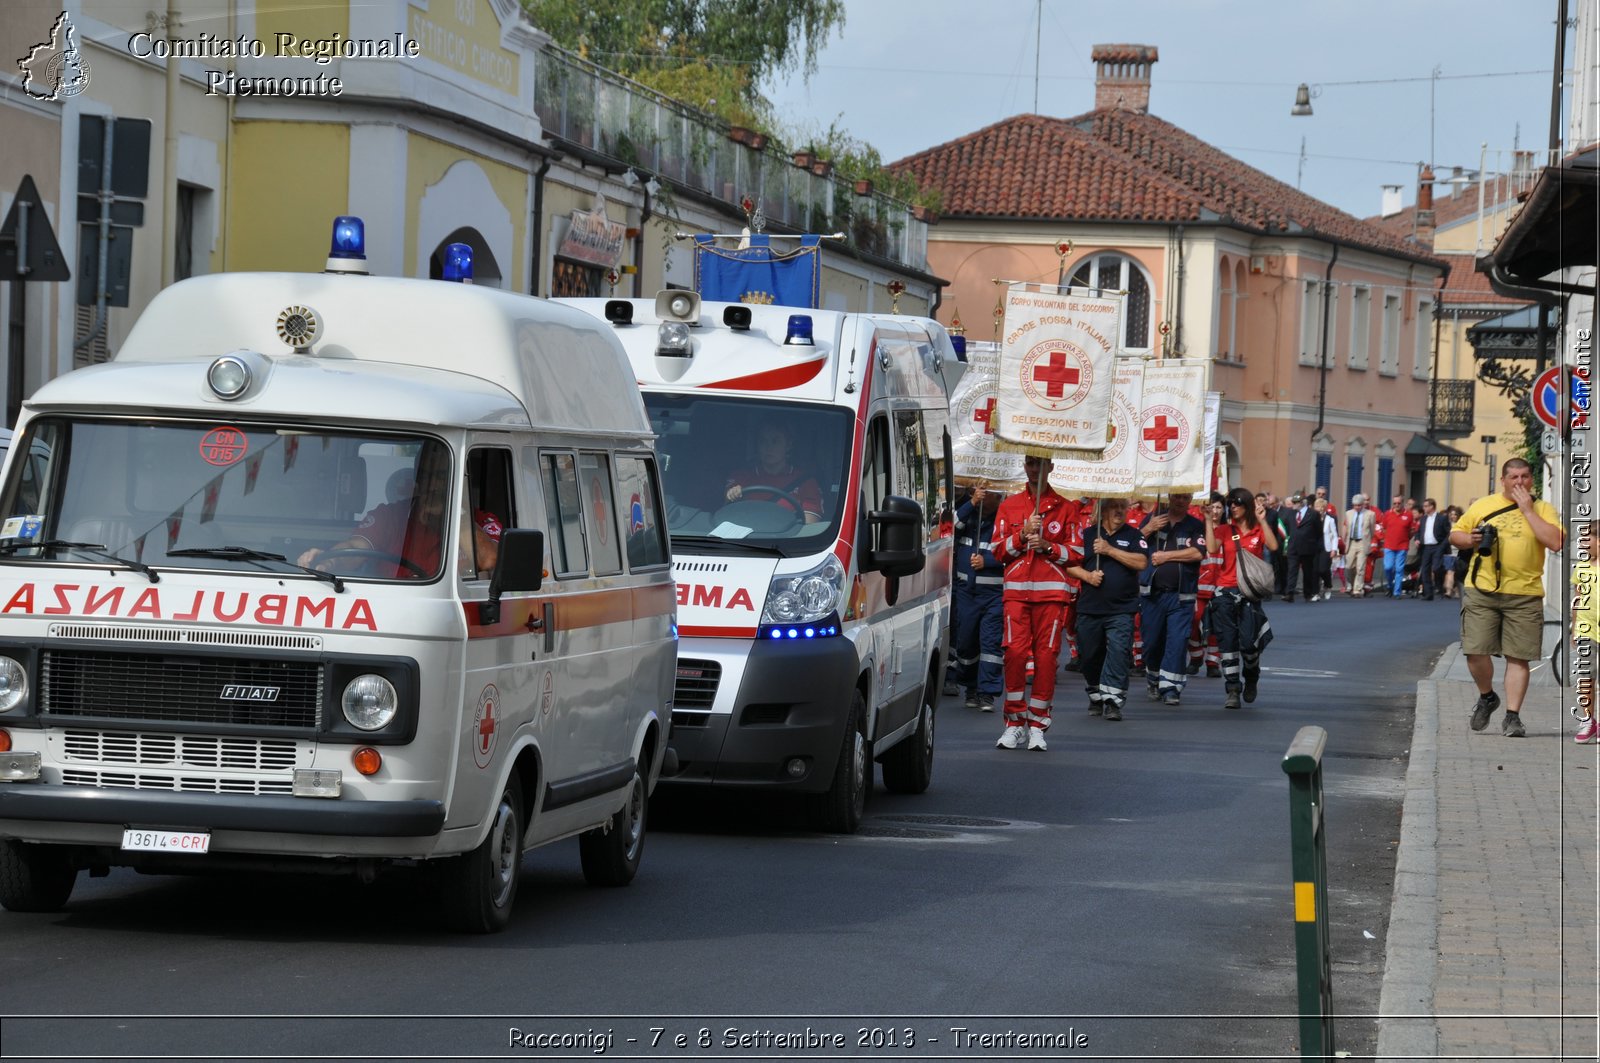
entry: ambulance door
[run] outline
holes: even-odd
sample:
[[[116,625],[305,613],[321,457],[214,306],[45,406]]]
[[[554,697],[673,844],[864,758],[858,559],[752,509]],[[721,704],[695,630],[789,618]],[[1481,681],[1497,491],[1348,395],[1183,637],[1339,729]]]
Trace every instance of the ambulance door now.
[[[670,579],[670,558],[662,500],[654,453],[644,452],[619,452],[614,455],[619,512],[624,530],[624,551],[633,597],[632,641],[634,648],[631,719],[640,721],[652,710],[658,713],[663,729],[668,725],[676,670],[676,644],[674,636],[674,589]]]
[[[502,437],[486,435],[471,437],[466,457],[466,489],[457,516],[457,552],[453,574],[467,622],[467,642],[463,656],[463,731],[452,810],[460,809],[467,822],[476,822],[498,796],[494,789],[505,773],[505,759],[514,744],[514,734],[531,719],[538,699],[538,666],[544,663],[539,637],[521,620],[530,607],[526,596],[508,595],[503,599],[500,622],[488,625],[480,614],[498,558],[499,539],[506,528],[535,527],[536,507],[526,496],[518,500],[514,472],[514,450]]]
[[[892,610],[893,650],[890,671],[895,677],[887,713],[880,725],[880,733],[885,733],[912,721],[920,707],[922,684],[926,675],[929,631],[926,623],[929,573],[926,567],[922,571],[899,579],[895,605]],[[926,511],[930,501],[928,455],[921,413],[913,409],[896,409],[889,415],[893,458],[893,493],[919,502]]]

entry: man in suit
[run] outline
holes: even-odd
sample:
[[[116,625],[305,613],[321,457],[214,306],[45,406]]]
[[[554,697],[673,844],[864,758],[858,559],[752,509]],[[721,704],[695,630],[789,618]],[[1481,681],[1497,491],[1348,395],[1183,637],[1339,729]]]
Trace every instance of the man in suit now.
[[[1324,551],[1324,531],[1322,518],[1316,511],[1309,496],[1296,495],[1291,498],[1290,514],[1286,522],[1289,539],[1288,552],[1291,573],[1288,581],[1286,599],[1293,601],[1294,573],[1299,574],[1303,594],[1308,602],[1317,601],[1320,591],[1320,582],[1318,572],[1318,558]]]
[[[1366,569],[1375,531],[1374,515],[1367,507],[1365,494],[1357,493],[1351,497],[1351,507],[1345,515],[1344,530],[1346,575],[1350,596],[1358,598],[1364,596]]]
[[[1429,498],[1424,501],[1422,518],[1416,536],[1420,543],[1419,558],[1422,595],[1425,600],[1434,600],[1437,585],[1442,580],[1442,553],[1449,540],[1450,522],[1445,514],[1438,511],[1435,499]]]
[[[1266,521],[1271,523],[1278,542],[1278,548],[1270,553],[1274,565],[1275,579],[1274,592],[1288,602],[1294,602],[1294,584],[1295,580],[1294,561],[1288,550],[1289,534],[1293,527],[1294,516],[1301,499],[1300,495],[1294,494],[1283,499],[1281,503],[1275,496],[1269,495],[1266,501]]]

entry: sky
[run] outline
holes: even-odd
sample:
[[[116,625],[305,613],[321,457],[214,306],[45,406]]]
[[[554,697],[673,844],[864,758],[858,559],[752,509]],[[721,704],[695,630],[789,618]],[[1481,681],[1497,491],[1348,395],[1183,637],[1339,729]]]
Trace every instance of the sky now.
[[[1380,213],[1383,184],[1401,184],[1405,203],[1414,202],[1418,163],[1431,160],[1443,179],[1457,166],[1476,172],[1487,142],[1489,172],[1507,169],[1513,147],[1546,149],[1549,142],[1556,0],[1316,0],[1043,0],[1042,11],[1034,0],[845,0],[846,25],[826,42],[809,82],[793,75],[763,85],[787,127],[818,132],[835,122],[892,161],[960,137],[1011,116],[1035,111],[1035,50],[1038,42],[1037,113],[1058,117],[1075,116],[1094,108],[1093,45],[1105,43],[1154,44],[1160,56],[1152,71],[1151,112],[1231,155],[1359,218]],[[1313,116],[1291,117],[1296,85],[1314,85]]]

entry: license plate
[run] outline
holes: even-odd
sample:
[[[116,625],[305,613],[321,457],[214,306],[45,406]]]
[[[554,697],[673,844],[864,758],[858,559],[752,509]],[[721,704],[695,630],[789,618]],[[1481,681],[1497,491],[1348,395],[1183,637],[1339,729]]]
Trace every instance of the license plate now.
[[[149,851],[195,853],[202,854],[208,852],[211,835],[207,832],[187,832],[126,829],[123,835],[121,849],[125,851]]]

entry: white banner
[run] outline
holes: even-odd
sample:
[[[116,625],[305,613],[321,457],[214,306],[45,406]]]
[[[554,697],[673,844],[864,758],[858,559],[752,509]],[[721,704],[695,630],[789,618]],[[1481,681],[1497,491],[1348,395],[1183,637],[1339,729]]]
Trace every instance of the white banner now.
[[[1104,449],[1097,454],[1091,451],[1067,451],[1055,457],[1050,482],[1057,491],[1067,497],[1131,497],[1134,491],[1138,449],[1135,442],[1146,365],[1140,357],[1124,357],[1116,360],[1113,392]]]
[[[1022,485],[1025,479],[1022,455],[1016,451],[996,451],[994,429],[1000,357],[1000,345],[990,342],[968,342],[966,369],[950,397],[951,422],[955,480],[968,487],[981,483],[1009,493]]]
[[[1125,295],[1092,296],[1089,291],[1031,292],[1013,285],[1006,295],[995,432],[1001,441],[1026,452],[1047,456],[1068,449],[1103,451],[1113,388],[1114,354],[1120,332]]]
[[[1202,466],[1204,473],[1206,487],[1202,488],[1202,493],[1209,491],[1217,461],[1217,446],[1220,428],[1220,409],[1222,397],[1221,392],[1207,391],[1205,395],[1204,408],[1204,460]]]
[[[1141,495],[1180,492],[1203,492],[1207,481],[1204,459],[1204,406],[1205,364],[1203,360],[1167,360],[1146,366],[1137,441],[1139,460],[1135,489]]]

